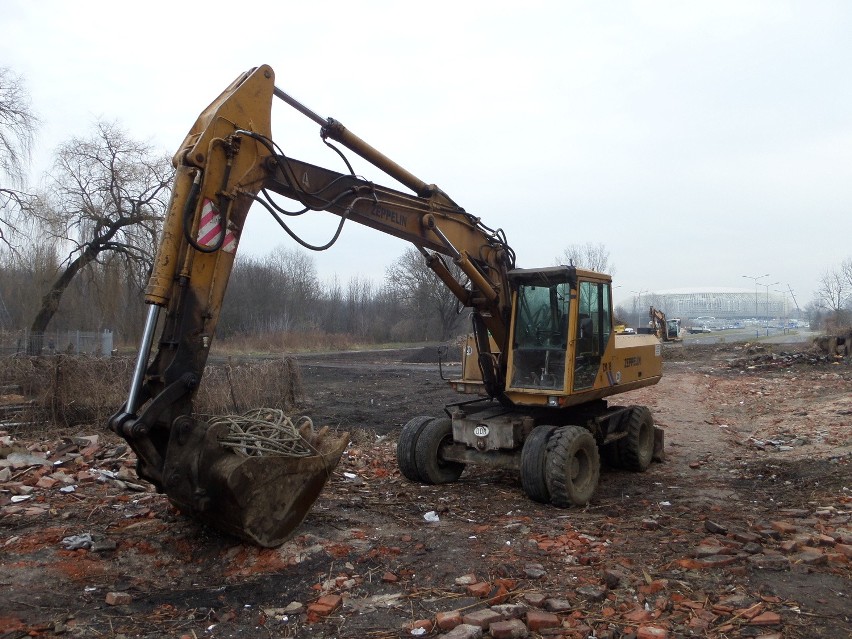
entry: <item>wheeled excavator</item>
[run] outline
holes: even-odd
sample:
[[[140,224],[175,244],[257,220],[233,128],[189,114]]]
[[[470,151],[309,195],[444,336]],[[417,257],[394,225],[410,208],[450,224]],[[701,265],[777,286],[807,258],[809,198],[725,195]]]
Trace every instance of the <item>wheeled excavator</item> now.
[[[492,229],[435,185],[420,180],[331,118],[323,118],[275,86],[273,69],[262,65],[241,75],[200,115],[173,158],[176,171],[158,252],[145,294],[148,311],[127,401],[109,421],[110,428],[127,440],[138,457],[137,470],[183,512],[261,546],[277,546],[289,537],[306,515],[349,442],[347,434],[319,436],[312,429],[296,431],[303,444],[300,456],[253,447],[263,436],[246,433],[234,444],[235,432],[224,422],[209,421],[193,413],[193,398],[201,381],[246,216],[255,203],[267,209],[292,237],[308,248],[325,249],[338,238],[345,222],[355,222],[413,243],[435,274],[470,312],[472,331],[463,349],[462,376],[449,382],[462,396],[439,416],[416,416],[405,424],[398,439],[397,460],[401,473],[410,480],[433,485],[457,480],[467,464],[484,464],[517,470],[524,492],[532,499],[562,507],[588,503],[598,483],[601,454],[610,463],[639,472],[648,468],[662,439],[646,407],[613,405],[606,397],[657,383],[661,376],[661,344],[654,335],[623,337],[614,333],[610,276],[569,265],[521,269],[502,229]],[[340,155],[347,170],[339,172],[291,158],[272,140],[271,113],[273,99],[280,99],[319,125],[321,138]],[[289,228],[288,217],[324,211],[340,216],[337,232],[327,246],[311,247]],[[344,154],[333,142],[352,151],[411,191],[385,187],[357,176]],[[282,198],[297,207],[293,211],[280,205]]]
[[[650,323],[652,329],[656,336],[663,341],[668,342],[678,342],[683,340],[680,335],[681,327],[681,322],[679,318],[668,318],[664,312],[651,306],[649,311]]]

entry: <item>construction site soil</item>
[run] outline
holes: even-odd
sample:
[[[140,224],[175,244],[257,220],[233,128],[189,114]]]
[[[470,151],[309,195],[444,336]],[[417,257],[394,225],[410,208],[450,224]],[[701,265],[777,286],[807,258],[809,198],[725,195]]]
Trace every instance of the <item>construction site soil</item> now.
[[[396,468],[395,445],[401,426],[414,415],[440,415],[444,404],[459,399],[439,377],[435,349],[299,356],[305,403],[300,413],[311,415],[315,423],[351,432],[353,441],[317,502],[293,537],[278,549],[259,549],[217,532],[181,515],[135,476],[133,454],[100,424],[73,433],[41,428],[37,434],[9,428],[2,439],[0,519],[0,637],[395,637],[440,636],[645,638],[650,637],[846,637],[852,635],[852,367],[847,359],[831,359],[795,346],[718,345],[701,347],[665,344],[664,379],[657,385],[618,396],[618,403],[648,405],[665,433],[665,460],[641,474],[603,468],[596,496],[588,507],[562,510],[526,499],[517,476],[506,471],[470,466],[456,484],[424,487],[404,479]],[[457,363],[443,366],[445,377],[459,374]]]

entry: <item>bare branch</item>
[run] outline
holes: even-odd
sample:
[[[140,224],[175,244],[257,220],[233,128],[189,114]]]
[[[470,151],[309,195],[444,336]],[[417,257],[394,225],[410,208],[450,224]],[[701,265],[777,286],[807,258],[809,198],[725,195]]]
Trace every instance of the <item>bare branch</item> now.
[[[588,242],[583,244],[571,244],[565,248],[561,257],[557,259],[557,263],[574,265],[575,267],[587,269],[601,273],[605,273],[611,275],[615,273],[615,266],[609,262],[610,256],[609,252],[603,243],[596,244]]]
[[[0,67],[0,170],[11,182],[13,186],[23,187],[37,127],[39,121],[31,109],[29,96],[22,78],[5,67]]]
[[[173,169],[167,157],[154,154],[148,145],[131,139],[116,123],[98,122],[92,137],[71,139],[58,149],[54,167],[48,177],[49,191],[49,205],[40,210],[40,217],[55,237],[60,237],[71,246],[64,268],[45,297],[43,306],[32,326],[33,332],[43,332],[56,309],[62,294],[74,277],[91,266],[119,258],[131,273],[150,268],[157,239],[159,221],[163,219],[168,202]]]

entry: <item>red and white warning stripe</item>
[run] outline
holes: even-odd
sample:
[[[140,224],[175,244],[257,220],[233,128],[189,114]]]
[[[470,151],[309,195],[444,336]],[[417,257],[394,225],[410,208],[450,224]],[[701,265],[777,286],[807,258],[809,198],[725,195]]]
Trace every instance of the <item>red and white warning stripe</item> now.
[[[203,203],[197,238],[197,244],[207,247],[216,246],[220,240],[224,231],[221,217],[213,202],[209,199],[205,199]],[[235,234],[231,231],[227,230],[221,249],[226,252],[233,253],[236,251],[237,241]]]

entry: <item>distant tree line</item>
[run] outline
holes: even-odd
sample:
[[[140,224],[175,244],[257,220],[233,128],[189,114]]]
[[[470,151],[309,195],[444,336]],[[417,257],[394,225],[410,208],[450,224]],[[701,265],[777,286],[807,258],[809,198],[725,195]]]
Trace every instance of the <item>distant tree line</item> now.
[[[319,280],[313,257],[298,249],[278,248],[264,257],[237,257],[222,311],[218,330],[221,337],[280,332],[320,332],[353,336],[358,340],[373,343],[411,341],[445,340],[468,329],[465,310],[457,307],[452,295],[427,267],[421,255],[413,248],[407,250],[388,267],[382,282],[358,275],[342,280],[337,276],[328,281]]]
[[[158,243],[159,230],[169,202],[173,169],[168,156],[132,138],[116,123],[98,121],[88,136],[73,136],[56,150],[54,166],[43,176],[40,189],[27,186],[28,163],[39,121],[32,108],[23,78],[0,66],[0,331],[10,332],[28,328],[34,336],[49,330],[113,330],[118,343],[137,343],[144,317],[142,295]],[[412,246],[395,259],[379,282],[359,275],[319,280],[313,256],[296,249],[279,248],[264,256],[238,255],[218,324],[218,338],[289,333],[319,333],[348,336],[363,343],[444,340],[469,330],[466,311],[426,265],[423,256]],[[556,262],[607,272],[612,270],[605,246],[590,243],[570,245]],[[462,282],[461,272],[448,260],[448,266]],[[40,353],[40,343],[34,342],[31,349]]]
[[[323,333],[345,335],[357,342],[373,343],[446,340],[469,329],[464,309],[458,308],[446,289],[428,269],[417,250],[407,251],[389,267],[384,278],[377,282],[359,275],[342,280],[337,276],[326,282],[318,277],[314,256],[298,249],[278,248],[264,256],[238,255],[223,305],[217,332],[219,339],[278,333]],[[68,284],[52,315],[50,331],[112,329],[120,342],[135,344],[141,334],[145,311],[143,302],[144,276],[113,254],[90,264]],[[63,259],[55,248],[48,245],[24,247],[15,254],[4,252],[0,256],[0,329],[14,331],[30,327],[43,305],[43,298],[62,269]]]

